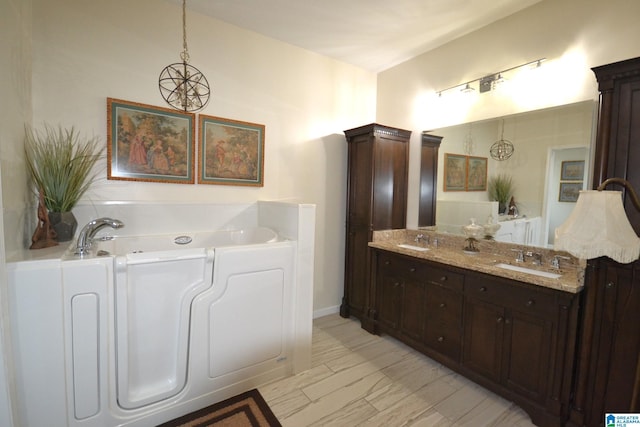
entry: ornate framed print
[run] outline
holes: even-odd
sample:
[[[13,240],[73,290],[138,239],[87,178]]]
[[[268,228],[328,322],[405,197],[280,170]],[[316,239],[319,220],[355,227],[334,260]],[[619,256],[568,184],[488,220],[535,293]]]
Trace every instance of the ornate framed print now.
[[[264,172],[264,151],[265,129],[264,125],[204,115],[199,115],[199,138],[198,183],[211,184],[251,186],[263,186]]]
[[[188,184],[194,184],[195,115],[165,108],[109,98],[107,98],[107,179],[119,180]]]
[[[467,161],[467,156],[445,153],[444,172],[445,179],[444,180],[444,191],[465,191],[466,187]]]
[[[580,190],[584,187],[582,182],[576,182],[574,183],[560,183],[559,198],[559,202],[576,202],[578,198]]]
[[[583,181],[584,177],[584,168],[585,164],[584,160],[580,161],[562,161],[561,166],[561,181]]]
[[[487,191],[487,158],[480,157],[468,156],[466,190],[469,191]]]

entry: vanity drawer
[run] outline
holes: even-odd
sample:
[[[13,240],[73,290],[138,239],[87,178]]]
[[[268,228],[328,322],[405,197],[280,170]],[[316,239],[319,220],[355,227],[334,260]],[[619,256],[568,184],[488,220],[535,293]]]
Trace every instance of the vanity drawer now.
[[[427,285],[426,312],[426,316],[429,322],[452,325],[459,328],[461,323],[463,301],[462,294],[437,286],[431,285]]]
[[[446,287],[447,288],[461,292],[463,291],[464,279],[464,275],[445,269],[433,266],[426,266],[426,270],[424,279],[428,282],[434,284]]]
[[[421,279],[425,275],[427,266],[426,266],[420,261],[406,258],[402,256],[384,252],[379,252],[377,264],[379,272],[388,274],[391,273],[397,276],[414,280]]]
[[[553,290],[522,283],[519,284],[512,281],[504,281],[499,278],[495,278],[490,276],[475,276],[467,281],[464,292],[466,296],[505,306],[506,308],[515,309],[519,311],[535,313],[545,313],[552,314],[556,312],[557,308],[557,301]]]

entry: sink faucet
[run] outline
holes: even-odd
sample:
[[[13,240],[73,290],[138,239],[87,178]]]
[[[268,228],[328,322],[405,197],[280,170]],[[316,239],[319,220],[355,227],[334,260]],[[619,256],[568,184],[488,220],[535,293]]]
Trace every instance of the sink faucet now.
[[[551,262],[551,266],[556,269],[560,269],[560,259],[569,260],[570,260],[570,257],[558,255],[554,255],[554,256]]]
[[[512,218],[517,218],[519,215],[519,213],[516,205],[514,204],[509,207],[509,213],[514,217]]]
[[[119,220],[105,217],[89,221],[82,229],[79,234],[77,241],[76,249],[75,253],[79,255],[86,254],[90,249],[93,239],[99,230],[107,226],[116,229],[123,227],[124,223]]]
[[[531,251],[527,251],[525,255],[533,258],[532,264],[537,265],[542,265],[542,255],[539,253],[535,253]]]
[[[515,262],[524,262],[524,253],[522,249],[516,249],[512,248],[511,250],[517,253]]]
[[[415,238],[414,241],[417,243],[419,243],[423,241],[427,244],[429,243],[429,237],[428,235],[426,236],[422,234],[418,234]]]

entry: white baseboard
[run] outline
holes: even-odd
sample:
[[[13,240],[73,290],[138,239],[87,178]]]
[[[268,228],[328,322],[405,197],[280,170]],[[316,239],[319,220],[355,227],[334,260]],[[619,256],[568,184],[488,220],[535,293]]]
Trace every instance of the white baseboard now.
[[[338,305],[334,306],[328,307],[313,311],[313,319],[333,314],[339,313],[340,306]]]

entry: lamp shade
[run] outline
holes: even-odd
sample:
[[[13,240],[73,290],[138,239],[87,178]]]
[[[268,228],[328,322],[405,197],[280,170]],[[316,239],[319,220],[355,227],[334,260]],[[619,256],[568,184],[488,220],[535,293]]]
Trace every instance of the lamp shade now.
[[[575,208],[565,222],[555,230],[555,239],[554,250],[565,250],[577,258],[588,259],[606,256],[620,263],[629,263],[638,259],[640,255],[640,240],[630,224],[623,206],[620,191],[600,191],[590,190],[580,192]]]

